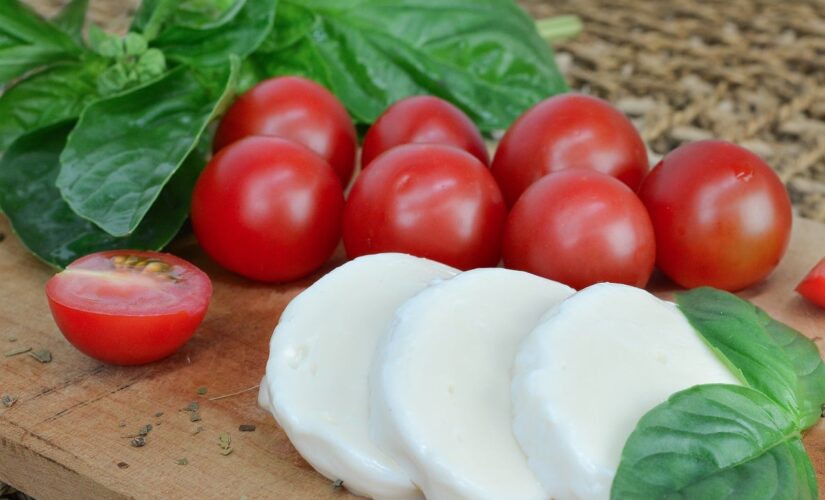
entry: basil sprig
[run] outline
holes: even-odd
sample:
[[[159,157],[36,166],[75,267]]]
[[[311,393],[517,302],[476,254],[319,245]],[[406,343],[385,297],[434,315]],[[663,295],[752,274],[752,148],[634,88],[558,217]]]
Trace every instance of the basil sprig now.
[[[128,34],[119,38],[91,25],[84,40],[82,33],[88,0],[73,0],[50,22],[39,17],[18,0],[0,0],[0,151],[9,150],[0,165],[0,179],[26,183],[20,188],[0,187],[0,206],[27,247],[48,262],[60,267],[83,253],[130,244],[143,249],[159,249],[169,241],[172,227],[178,227],[195,181],[207,158],[194,153],[201,143],[208,142],[207,125],[221,114],[232,95],[268,77],[286,74],[306,75],[326,85],[338,95],[358,122],[369,123],[390,104],[404,95],[434,93],[459,105],[486,130],[504,128],[526,108],[544,98],[567,89],[553,61],[551,48],[540,37],[531,19],[510,0],[143,0]],[[40,154],[50,161],[38,165],[49,184],[24,172],[32,158]],[[54,214],[57,208],[70,231],[57,230],[44,214]],[[36,189],[49,191],[53,200],[38,197],[22,198],[18,194]],[[150,216],[167,209],[171,210],[159,231]],[[178,175],[179,170],[198,159],[194,175]]]

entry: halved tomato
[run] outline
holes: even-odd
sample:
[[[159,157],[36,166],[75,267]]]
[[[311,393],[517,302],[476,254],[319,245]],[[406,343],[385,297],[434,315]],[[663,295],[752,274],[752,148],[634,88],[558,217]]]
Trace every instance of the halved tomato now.
[[[796,288],[796,291],[806,299],[821,307],[825,308],[825,257],[814,266]]]
[[[170,254],[140,251],[118,250],[96,253],[80,258],[47,282],[46,292],[51,310],[57,325],[67,340],[82,352],[103,362],[120,365],[137,365],[159,360],[177,351],[193,334],[205,316],[212,292],[212,285],[207,275],[191,263]]]

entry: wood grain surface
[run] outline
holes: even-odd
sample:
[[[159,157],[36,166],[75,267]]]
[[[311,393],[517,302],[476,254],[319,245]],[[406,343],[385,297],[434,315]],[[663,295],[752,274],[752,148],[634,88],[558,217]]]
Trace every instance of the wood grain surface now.
[[[261,379],[268,353],[268,340],[287,302],[319,276],[282,286],[257,285],[221,270],[205,258],[191,239],[178,240],[172,250],[208,271],[216,288],[208,316],[196,336],[177,354],[161,362],[138,368],[120,368],[100,364],[76,351],[63,338],[50,317],[43,289],[52,271],[25,252],[0,215],[0,232],[6,236],[0,244],[0,354],[22,347],[45,348],[53,353],[53,362],[44,365],[26,354],[10,357],[0,356],[0,393],[19,398],[11,408],[0,407],[0,479],[41,500],[64,498],[250,498],[304,499],[348,497],[346,491],[335,487],[303,461],[270,416],[256,406],[257,390],[215,400],[211,399],[255,387]],[[793,294],[793,286],[825,252],[825,225],[801,219],[796,221],[791,247],[780,268],[767,281],[741,294],[816,340],[822,352],[825,313]],[[821,421],[803,439],[814,463],[821,489],[825,489],[825,425]],[[131,447],[129,437],[146,424],[154,425],[142,448]],[[231,434],[233,453],[223,457],[218,437],[223,431]],[[179,411],[192,401],[199,402],[201,422],[190,422],[190,412]],[[255,424],[255,432],[238,432],[241,424]],[[653,287],[666,296],[669,286],[661,281]],[[197,394],[200,387],[207,387],[206,395]],[[188,466],[175,463],[186,457]],[[340,256],[323,271],[340,262]]]

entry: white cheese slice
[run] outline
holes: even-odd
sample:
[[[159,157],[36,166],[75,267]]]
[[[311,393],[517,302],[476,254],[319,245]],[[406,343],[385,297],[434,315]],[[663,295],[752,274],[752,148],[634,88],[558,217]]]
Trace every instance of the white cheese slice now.
[[[271,339],[269,359],[259,398],[260,404],[271,412],[301,455],[319,472],[332,480],[342,480],[345,487],[353,493],[380,499],[420,498],[420,493],[403,470],[371,440],[368,430],[368,373],[378,339],[389,327],[395,310],[400,304],[432,283],[454,276],[459,271],[432,261],[401,254],[376,254],[362,257],[347,263],[326,275],[294,299],[284,311]]]
[[[699,384],[716,383],[741,384],[703,341],[674,304],[662,301],[642,289],[616,284],[598,284],[581,291],[550,312],[524,341],[516,358],[512,387],[514,432],[529,461],[530,466],[553,499],[608,499],[613,478],[619,464],[624,444],[642,416],[676,392]]]
[[[526,273],[502,269],[477,269],[426,289],[399,308],[393,327],[377,349],[370,381],[372,390],[371,415],[373,434],[406,468],[413,480],[429,499],[537,499],[546,499],[545,492],[531,471],[512,433],[510,386],[512,364],[518,345],[545,312],[574,292],[570,287]]]

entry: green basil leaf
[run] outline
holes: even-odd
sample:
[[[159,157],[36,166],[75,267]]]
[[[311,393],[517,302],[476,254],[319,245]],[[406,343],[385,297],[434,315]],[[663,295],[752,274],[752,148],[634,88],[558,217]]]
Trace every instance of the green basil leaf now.
[[[96,98],[96,79],[102,68],[93,64],[68,63],[57,65],[35,74],[17,83],[0,95],[0,151],[5,150],[19,135],[68,119],[78,117],[84,108]]]
[[[57,180],[62,196],[77,214],[93,222],[112,235],[121,237],[130,234],[139,225],[165,185],[197,143],[207,126],[234,88],[239,62],[234,58],[230,69],[221,71],[219,76],[202,77],[186,67],[180,67],[158,80],[110,98],[98,100],[85,109],[70,136],[61,157],[61,170]]]
[[[151,41],[167,24],[172,24],[200,28],[208,24],[219,23],[223,19],[231,18],[243,4],[245,0],[143,0],[133,20],[130,30],[143,32]]]
[[[0,86],[37,68],[58,61],[65,61],[75,59],[81,50],[77,43],[68,35],[55,26],[47,22],[17,0],[1,0],[0,5]]]
[[[196,65],[215,65],[224,64],[231,54],[242,58],[246,57],[259,47],[272,29],[277,4],[277,0],[240,0],[230,16],[224,16],[217,22],[197,27],[180,24],[170,26],[158,35],[154,44],[163,51],[168,58]]]
[[[83,41],[82,34],[88,7],[88,0],[71,0],[60,12],[53,20],[52,23],[74,39],[78,44],[82,45]]]
[[[812,465],[802,446],[795,416],[758,391],[750,388],[730,385],[714,384],[697,386],[675,394],[643,416],[625,444],[621,461],[612,485],[611,500],[699,498],[709,500],[746,498],[750,500],[787,499],[818,499],[816,477]]]
[[[825,366],[814,343],[796,331],[772,318],[756,306],[730,293],[710,288],[698,288],[690,291],[676,294],[676,302],[691,324],[705,340],[740,377],[743,381],[766,395],[796,415],[802,428],[810,427],[820,419],[825,398]]]
[[[390,103],[413,94],[430,93],[453,102],[463,109],[485,130],[504,129],[526,109],[548,96],[565,91],[567,87],[554,62],[551,48],[537,33],[533,20],[511,0],[447,0],[436,2],[427,0],[282,0],[271,37],[253,57],[268,75],[299,74],[318,80],[340,97],[358,122],[371,123]]]
[[[206,148],[201,147],[188,157],[186,162],[175,174],[141,224],[131,236],[116,239],[88,221],[76,215],[62,199],[55,183],[60,168],[59,157],[74,122],[69,121],[38,130],[22,136],[15,141],[0,161],[0,200],[15,232],[21,240],[37,257],[56,267],[64,267],[81,256],[97,251],[122,248],[156,250],[163,248],[174,236],[186,220],[192,188],[205,161]]]
[[[173,15],[181,0],[142,0],[139,8],[134,16],[130,30],[141,32],[145,38],[149,41],[153,40],[157,35],[166,21]]]

